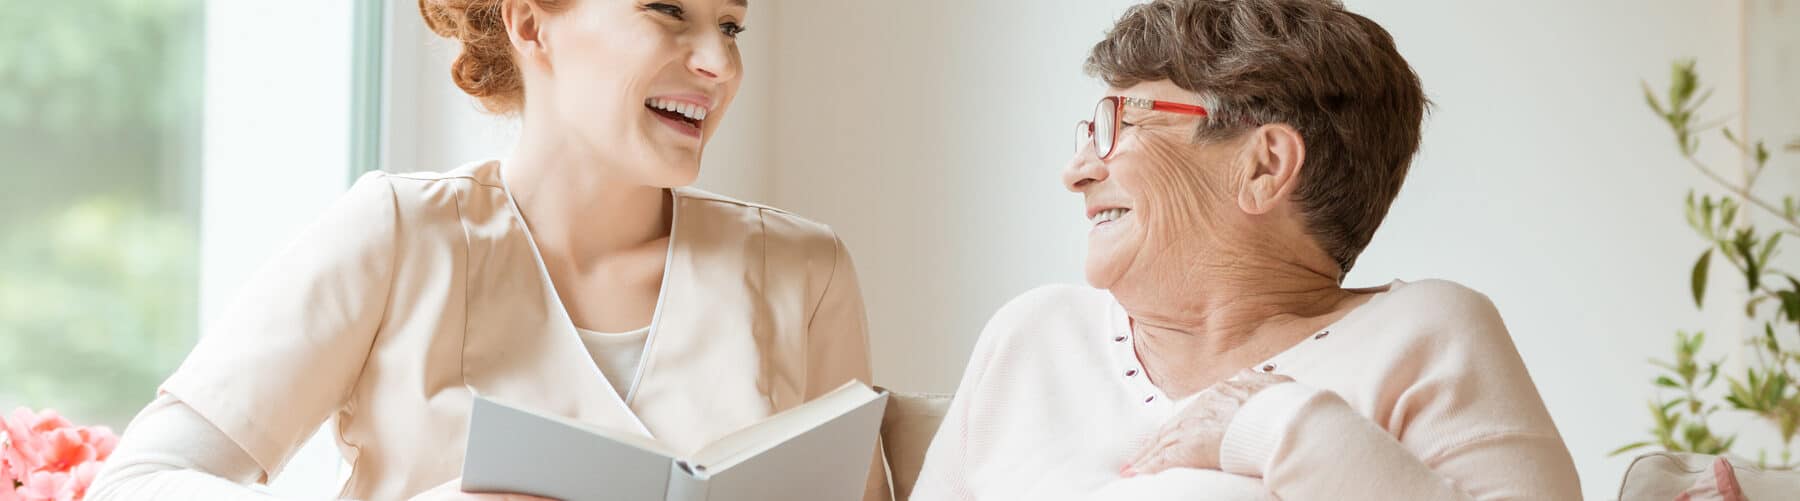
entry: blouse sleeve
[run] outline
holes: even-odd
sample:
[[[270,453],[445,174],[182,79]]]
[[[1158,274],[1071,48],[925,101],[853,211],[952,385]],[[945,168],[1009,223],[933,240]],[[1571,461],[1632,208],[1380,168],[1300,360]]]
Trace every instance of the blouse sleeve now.
[[[1331,499],[1554,500],[1580,499],[1579,485],[1571,460],[1557,434],[1527,429],[1499,430],[1448,443],[1424,457],[1415,455],[1389,433],[1353,409],[1335,394],[1296,383],[1286,383],[1262,390],[1241,409],[1228,428],[1222,451],[1224,471],[1262,477],[1268,488],[1283,499]],[[1333,475],[1317,475],[1318,471],[1332,471]]]
[[[829,279],[807,328],[808,348],[806,398],[810,400],[829,392],[852,380],[871,384],[870,352],[865,309],[853,262],[844,244],[834,236],[832,240],[834,257]],[[865,490],[864,501],[886,501],[892,497],[888,490],[886,470],[881,447],[878,442],[872,461]]]
[[[1578,474],[1496,307],[1486,297],[1465,288],[1438,283],[1409,284],[1414,293],[1392,307],[1406,312],[1383,323],[1394,332],[1426,332],[1408,337],[1376,358],[1402,360],[1381,373],[1382,394],[1393,396],[1390,418],[1378,421],[1358,411],[1338,394],[1299,381],[1267,387],[1245,402],[1226,429],[1219,455],[1223,471],[1263,478],[1269,489],[1282,499],[1580,500]]]
[[[395,269],[399,214],[392,182],[379,172],[364,175],[294,242],[256,273],[240,290],[233,303],[208,330],[175,373],[160,388],[182,402],[249,454],[268,478],[277,474],[294,451],[332,414],[341,408],[361,372],[386,309]]]
[[[261,469],[253,459],[219,430],[184,404],[165,394],[160,396],[142,411],[128,427],[118,447],[110,457],[86,494],[88,501],[115,501],[184,499],[263,501],[276,499],[247,486],[262,475]]]

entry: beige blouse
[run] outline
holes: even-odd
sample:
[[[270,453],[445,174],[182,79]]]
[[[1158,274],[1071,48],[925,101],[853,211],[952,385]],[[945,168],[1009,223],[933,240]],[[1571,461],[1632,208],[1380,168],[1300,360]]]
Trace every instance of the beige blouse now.
[[[615,392],[586,351],[544,268],[501,176],[500,162],[490,160],[440,174],[367,174],[297,241],[254,277],[162,389],[220,428],[272,477],[319,424],[333,417],[340,449],[353,468],[342,495],[359,499],[402,499],[460,476],[472,395],[491,395],[592,424],[647,434],[682,451],[696,450],[714,439],[831,390],[850,379],[870,380],[865,314],[852,262],[843,244],[828,227],[785,212],[688,188],[673,189],[674,221],[659,306],[646,345],[635,390],[625,399]],[[886,498],[885,474],[878,458],[871,468],[868,499]]]

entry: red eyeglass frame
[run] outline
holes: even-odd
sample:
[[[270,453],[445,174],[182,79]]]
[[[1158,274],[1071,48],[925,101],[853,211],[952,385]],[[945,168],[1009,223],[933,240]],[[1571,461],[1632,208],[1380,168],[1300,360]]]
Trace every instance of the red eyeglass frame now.
[[[1104,148],[1099,144],[1092,120],[1082,120],[1078,122],[1078,131],[1084,130],[1089,141],[1093,143],[1097,154],[1101,160],[1108,159],[1115,148],[1123,120],[1123,112],[1126,107],[1155,111],[1160,111],[1199,116],[1209,116],[1209,111],[1203,106],[1174,102],[1124,96],[1105,96],[1096,105],[1096,111],[1110,99],[1113,107],[1113,133]]]

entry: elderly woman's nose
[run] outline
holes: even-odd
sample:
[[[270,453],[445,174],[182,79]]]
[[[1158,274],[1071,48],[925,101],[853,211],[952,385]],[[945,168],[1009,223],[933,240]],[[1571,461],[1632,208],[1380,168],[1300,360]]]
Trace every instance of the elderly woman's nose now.
[[[1083,148],[1079,151],[1075,151],[1075,159],[1069,159],[1069,167],[1062,169],[1062,187],[1079,194],[1087,185],[1107,179],[1107,164],[1096,158],[1091,148]]]
[[[1089,145],[1078,150],[1062,173],[1063,183],[1068,190],[1074,192],[1080,192],[1089,184],[1107,179],[1108,172],[1104,162],[1097,158]]]

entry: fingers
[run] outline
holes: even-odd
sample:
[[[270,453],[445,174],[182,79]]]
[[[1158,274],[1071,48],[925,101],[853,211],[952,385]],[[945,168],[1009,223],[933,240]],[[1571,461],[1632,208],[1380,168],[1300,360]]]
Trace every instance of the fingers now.
[[[1152,442],[1148,444],[1130,459],[1126,463],[1121,470],[1121,475],[1127,477],[1133,476],[1136,473],[1135,468],[1154,455],[1159,453],[1165,448],[1163,435],[1159,434]]]
[[[1249,388],[1256,389],[1277,384],[1294,381],[1291,377],[1279,374],[1259,371],[1247,368],[1234,375],[1229,381],[1238,382],[1244,384]]]
[[[1174,451],[1169,451],[1171,453],[1159,454],[1148,459],[1139,465],[1132,467],[1137,474],[1142,475],[1153,475],[1177,466],[1180,458],[1172,456]]]
[[[1171,442],[1160,448],[1154,453],[1140,459],[1127,467],[1123,475],[1127,478],[1138,475],[1153,475],[1176,467],[1200,468],[1204,466],[1192,460],[1192,451],[1186,446]]]
[[[1236,402],[1242,402],[1248,399],[1252,392],[1244,382],[1235,380],[1228,380],[1216,385],[1209,389],[1224,397]]]

